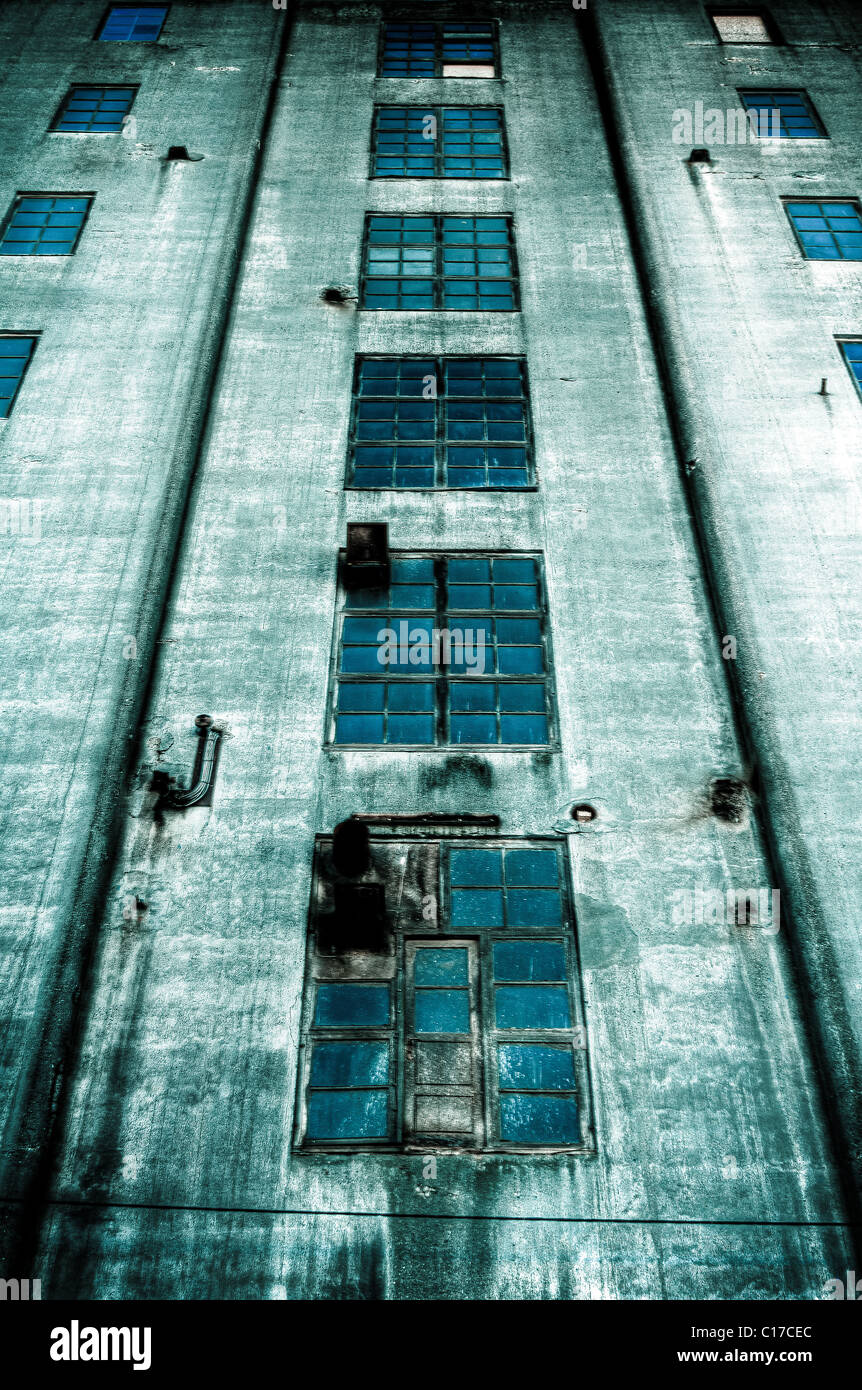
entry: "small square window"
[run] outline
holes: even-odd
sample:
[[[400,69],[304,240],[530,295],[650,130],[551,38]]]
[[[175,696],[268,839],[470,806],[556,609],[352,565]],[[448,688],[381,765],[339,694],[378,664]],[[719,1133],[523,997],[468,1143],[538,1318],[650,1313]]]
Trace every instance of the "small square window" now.
[[[862,260],[862,215],[859,204],[853,200],[785,200],[784,205],[805,258],[820,260]]]
[[[11,413],[14,402],[35,349],[37,338],[33,335],[0,333],[0,419],[8,418]]]
[[[57,256],[73,254],[93,199],[91,195],[45,194],[18,194],[8,215],[0,242],[0,256]]]
[[[824,139],[827,135],[806,92],[800,90],[772,89],[741,89],[739,93],[740,99],[756,125],[756,133],[762,138],[805,139]]]
[[[92,134],[117,133],[122,131],[124,118],[131,109],[137,89],[133,87],[109,87],[73,86],[66,97],[52,127],[54,131]]]
[[[159,38],[168,10],[168,6],[113,6],[105,20],[98,37],[102,41],[155,41]]]
[[[751,11],[743,8],[720,10],[712,9],[709,14],[722,44],[768,44],[775,42],[775,31],[771,21],[763,11]]]

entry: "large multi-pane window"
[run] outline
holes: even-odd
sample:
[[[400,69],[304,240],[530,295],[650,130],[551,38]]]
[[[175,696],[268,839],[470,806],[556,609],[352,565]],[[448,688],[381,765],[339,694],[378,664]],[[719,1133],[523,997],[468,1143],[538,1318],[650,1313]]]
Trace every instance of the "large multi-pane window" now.
[[[538,556],[512,553],[447,555],[392,553],[388,584],[380,588],[349,588],[343,596],[337,630],[331,738],[336,745],[530,747],[550,745],[553,731],[550,644],[542,562]]]
[[[42,255],[71,255],[74,251],[93,197],[43,194],[18,194],[8,215],[0,242],[0,255],[9,256]]]
[[[493,22],[473,21],[410,22],[398,21],[383,24],[378,75],[386,77],[493,77],[500,74],[496,43],[496,27]]]
[[[509,177],[502,109],[490,106],[463,107],[377,106],[373,118],[371,176],[375,178],[424,178],[499,179]]]
[[[839,340],[839,346],[843,357],[858,390],[862,395],[862,338],[858,339]]]
[[[525,488],[532,483],[532,451],[525,361],[514,358],[461,358],[361,357],[356,362],[347,485],[360,488]]]
[[[814,139],[825,138],[825,132],[806,93],[802,90],[766,89],[743,89],[738,92],[742,102],[747,111],[756,113],[758,132],[762,137],[798,139]]]
[[[371,841],[371,866],[362,880],[384,885],[387,930],[379,951],[351,949],[349,919],[338,947],[319,929],[336,911],[330,840],[322,838],[317,847],[307,962],[296,1138],[302,1148],[351,1148],[592,1149],[585,1040],[563,851],[559,840],[403,840],[382,838]]]
[[[511,219],[507,216],[486,217],[435,215],[426,216],[370,214],[366,221],[359,306],[364,309],[419,310],[515,310],[519,308],[518,279]]]
[[[99,34],[99,39],[103,41],[154,41],[158,39],[167,14],[168,6],[122,6],[112,6]]]
[[[124,117],[130,111],[136,92],[134,87],[111,87],[73,86],[65,99],[52,127],[55,131],[85,133],[116,133],[122,130]]]
[[[6,419],[11,413],[13,404],[36,345],[36,336],[32,335],[0,333],[0,419]]]
[[[862,260],[862,217],[858,203],[851,201],[827,200],[807,201],[785,200],[785,207],[806,259],[836,259]]]

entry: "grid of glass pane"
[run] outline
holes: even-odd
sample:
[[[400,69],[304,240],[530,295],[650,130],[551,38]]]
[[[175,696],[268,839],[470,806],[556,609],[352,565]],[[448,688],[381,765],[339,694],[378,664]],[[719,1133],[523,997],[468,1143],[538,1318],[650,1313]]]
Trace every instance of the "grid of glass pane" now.
[[[386,1138],[390,1129],[391,996],[389,983],[321,982],[316,985],[311,1060],[307,1090],[306,1137],[315,1141]]]
[[[408,107],[380,106],[375,108],[372,135],[372,177],[497,179],[506,177],[508,172],[503,139],[503,117],[501,109],[490,107]]]
[[[401,77],[433,77],[435,73],[435,55],[436,25],[427,23],[389,23],[384,26],[383,50],[381,55],[380,76]]]
[[[99,36],[101,41],[154,41],[159,37],[167,12],[167,6],[114,6],[111,10]]]
[[[359,359],[353,405],[352,442],[349,480],[353,486],[373,488],[523,488],[530,484],[529,427],[525,363],[515,359],[391,359]]]
[[[116,87],[88,87],[80,86],[72,88],[53,128],[58,131],[96,133],[111,133],[121,131],[124,117],[132,107],[136,89]]]
[[[548,849],[484,849],[452,849],[449,859],[449,886],[452,929],[485,928],[515,929],[560,928],[564,922],[558,859],[555,851]],[[521,978],[509,969],[501,977],[507,979]]]
[[[379,75],[389,77],[455,76],[459,67],[477,67],[490,68],[489,76],[495,75],[496,67],[493,23],[488,22],[438,23],[398,21],[384,24]]]
[[[852,202],[827,201],[786,202],[785,206],[806,258],[834,260],[841,259],[862,260],[862,219],[858,205]]]
[[[862,341],[846,341],[839,344],[846,363],[861,394],[862,392]]]
[[[547,745],[550,737],[548,662],[539,562],[528,556],[493,556],[446,558],[392,556],[389,589],[353,591],[347,594],[338,643],[335,743],[363,745]]]
[[[0,244],[0,255],[72,255],[91,201],[89,197],[45,196],[20,196],[15,203]]]
[[[773,113],[778,112],[778,137],[795,139],[810,138],[824,138],[815,118],[812,106],[804,91],[753,89],[739,92],[743,104],[747,110],[757,112],[758,131],[762,137],[773,136],[774,119]]]
[[[0,418],[6,418],[10,415],[15,398],[35,347],[36,337],[23,336],[0,336]]]
[[[513,311],[519,308],[518,284],[511,221],[509,217],[408,216],[373,214],[367,217],[360,308],[379,310],[412,310]]]
[[[578,1143],[580,1134],[571,1033],[573,1022],[567,980],[566,952],[562,941],[523,938],[494,942],[492,950],[493,987],[500,1105],[500,1138],[512,1143]],[[563,1045],[529,1040],[531,1035],[559,1032],[570,1034]],[[503,1041],[503,1036],[523,1034],[513,1041]]]

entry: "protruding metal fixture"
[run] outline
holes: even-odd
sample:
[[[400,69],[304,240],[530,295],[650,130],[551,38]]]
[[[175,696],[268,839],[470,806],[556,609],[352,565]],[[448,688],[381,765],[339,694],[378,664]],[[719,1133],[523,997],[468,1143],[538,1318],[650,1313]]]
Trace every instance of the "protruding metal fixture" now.
[[[198,153],[190,152],[186,146],[177,145],[169,147],[166,157],[166,161],[177,162],[197,162],[203,159],[203,155]]]
[[[383,588],[389,583],[388,523],[349,523],[347,527],[347,537],[344,572],[345,585],[349,588]]]
[[[321,294],[321,299],[326,303],[331,305],[343,307],[349,303],[357,301],[357,295],[350,292],[350,288],[346,286],[338,286],[332,285],[324,288]]]
[[[689,157],[687,162],[692,165],[697,164],[707,164],[711,163],[711,156],[707,148],[698,147],[691,150]]]
[[[747,799],[745,782],[737,778],[717,778],[711,782],[709,791],[710,809],[716,818],[732,824],[740,824],[745,818]]]
[[[210,794],[214,776],[218,745],[223,731],[215,727],[212,716],[203,714],[196,717],[195,724],[199,740],[190,785],[187,789],[180,786],[162,770],[157,770],[153,775],[151,786],[160,793],[154,812],[156,819],[160,820],[163,809],[183,810],[204,802]]]
[[[581,824],[586,824],[594,821],[597,817],[597,813],[594,807],[586,803],[580,803],[571,808],[571,818]]]
[[[829,394],[828,389],[828,379],[825,377],[821,379],[821,383],[819,393],[821,396],[825,396]]]
[[[369,833],[367,825],[354,818],[350,818],[336,825],[333,832],[332,847],[333,864],[338,873],[351,878],[368,871],[371,861],[370,856]]]

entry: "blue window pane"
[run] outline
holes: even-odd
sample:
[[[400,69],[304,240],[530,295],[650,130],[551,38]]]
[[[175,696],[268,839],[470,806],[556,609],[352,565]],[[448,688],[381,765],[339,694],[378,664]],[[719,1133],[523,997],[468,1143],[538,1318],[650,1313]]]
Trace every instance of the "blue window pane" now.
[[[466,744],[493,744],[497,742],[496,716],[490,715],[467,715],[453,714],[450,719],[450,742],[455,745]]]
[[[496,702],[496,686],[490,683],[485,684],[479,683],[453,683],[450,689],[450,707],[453,711],[470,712],[494,711]]]
[[[392,684],[389,690],[389,711],[433,711],[434,686],[429,683],[412,683]]]
[[[35,344],[35,337],[0,337],[0,419],[9,418],[15,397],[29,363]]]
[[[544,653],[542,647],[515,647],[499,646],[498,652],[499,673],[506,675],[541,675],[544,670]]]
[[[349,1042],[317,1042],[314,1046],[311,1069],[310,1086],[317,1087],[385,1086],[389,1078],[389,1051],[387,1042],[370,1041],[366,1042],[353,1041]]]
[[[499,981],[564,981],[566,977],[565,950],[561,942],[520,940],[495,942],[493,947],[494,969],[495,978]]]
[[[548,730],[546,717],[539,715],[515,715],[501,714],[500,723],[500,742],[505,744],[541,745],[548,742]]]
[[[436,1033],[468,1034],[470,1030],[469,995],[468,990],[456,989],[416,990],[415,1001],[415,1030],[417,1034]]]
[[[558,1048],[535,1044],[508,1043],[499,1045],[499,1084],[502,1089],[537,1090],[573,1090],[575,1086],[574,1061],[571,1048]]]
[[[434,721],[431,715],[397,715],[391,714],[388,723],[388,743],[393,744],[415,744],[428,745],[434,743]]]
[[[498,1028],[535,1029],[571,1028],[571,1017],[566,987],[553,985],[502,985],[496,989],[496,1019]]]
[[[384,1090],[361,1090],[357,1091],[314,1091],[309,1094],[307,1110],[307,1136],[312,1139],[384,1138],[388,1133],[388,1092]]]
[[[450,857],[450,880],[453,885],[473,887],[497,886],[502,884],[502,856],[499,850],[452,850]]]
[[[383,715],[339,714],[336,720],[336,742],[344,744],[382,744],[384,740],[384,724]]]
[[[363,682],[359,683],[344,682],[340,685],[338,696],[338,709],[353,711],[382,711],[384,707],[385,687],[384,683]]]
[[[481,927],[503,927],[503,899],[501,891],[452,889],[451,901],[452,925],[456,928]]]
[[[507,1093],[500,1096],[501,1126],[501,1139],[513,1143],[569,1143],[578,1142],[580,1138],[577,1105],[573,1097]]]
[[[26,255],[66,255],[72,253],[84,221],[91,199],[62,197],[50,198],[18,198],[0,244],[1,254]]]
[[[456,948],[424,948],[416,951],[414,972],[416,986],[466,985],[468,981],[468,954],[466,948]]]
[[[87,88],[73,87],[55,124],[55,130],[80,132],[111,133],[121,131],[124,115],[130,110],[134,97],[134,90],[129,88],[118,89],[110,88]]]
[[[506,857],[506,881],[511,886],[557,887],[559,879],[557,854],[552,850],[508,850]]]
[[[315,1025],[331,1027],[362,1026],[386,1026],[389,1021],[389,986],[379,984],[338,984],[318,984]]]
[[[511,889],[508,898],[508,920],[510,926],[525,927],[559,927],[562,919],[562,908],[558,892],[544,889]]]

